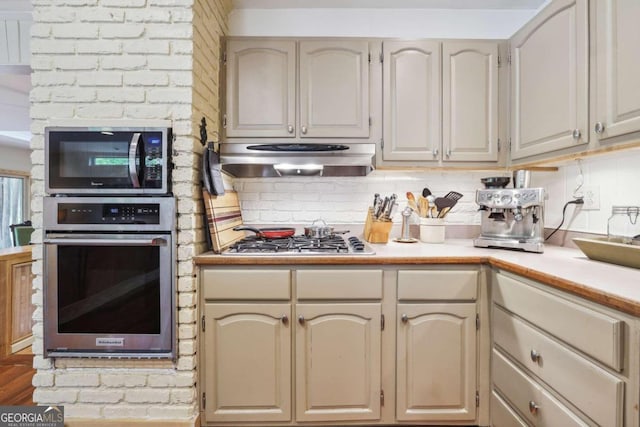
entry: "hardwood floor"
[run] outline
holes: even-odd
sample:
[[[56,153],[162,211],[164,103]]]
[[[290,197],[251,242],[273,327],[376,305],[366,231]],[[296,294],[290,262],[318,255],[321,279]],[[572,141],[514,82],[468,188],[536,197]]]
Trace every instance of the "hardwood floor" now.
[[[32,378],[36,371],[32,368],[33,360],[33,356],[29,350],[26,350],[0,359],[0,406],[29,405],[34,405],[32,398],[34,388],[32,385]]]

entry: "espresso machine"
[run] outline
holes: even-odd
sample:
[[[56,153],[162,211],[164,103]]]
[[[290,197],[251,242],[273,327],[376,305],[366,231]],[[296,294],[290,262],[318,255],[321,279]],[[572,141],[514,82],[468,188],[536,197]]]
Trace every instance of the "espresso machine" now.
[[[473,241],[475,247],[490,247],[514,249],[540,253],[544,252],[544,203],[546,194],[543,188],[487,188],[477,190],[476,201],[481,212],[481,235]]]

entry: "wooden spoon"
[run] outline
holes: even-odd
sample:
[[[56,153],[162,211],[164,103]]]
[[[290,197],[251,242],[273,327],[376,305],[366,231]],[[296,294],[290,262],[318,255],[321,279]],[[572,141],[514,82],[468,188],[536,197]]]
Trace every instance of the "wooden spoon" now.
[[[419,214],[419,209],[416,203],[416,200],[413,194],[414,193],[408,192],[406,194],[408,205],[409,207],[417,213]]]

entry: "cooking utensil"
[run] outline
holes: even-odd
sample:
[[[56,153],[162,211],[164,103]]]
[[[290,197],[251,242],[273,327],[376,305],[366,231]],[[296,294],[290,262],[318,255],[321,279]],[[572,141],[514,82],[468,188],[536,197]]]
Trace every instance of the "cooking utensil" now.
[[[419,214],[420,217],[425,217],[428,215],[429,203],[427,199],[423,196],[421,195],[418,200],[418,204]]]
[[[251,231],[255,233],[259,237],[269,239],[274,239],[290,237],[294,235],[296,229],[291,227],[281,227],[259,228],[243,225],[232,228],[235,231]]]
[[[408,206],[414,211],[418,213],[419,213],[419,209],[417,203],[416,205],[416,201],[415,197],[412,192],[407,192],[406,194]]]
[[[331,237],[337,234],[345,234],[350,232],[348,230],[342,231],[335,231],[333,226],[329,226],[323,219],[318,219],[313,221],[311,226],[304,227],[304,234],[306,237],[315,238]],[[321,223],[324,225],[316,225],[316,223]]]
[[[511,178],[507,177],[487,177],[481,179],[481,183],[485,185],[485,188],[502,188],[506,187],[509,183]]]
[[[460,193],[453,191],[451,191],[444,196],[444,197],[448,199],[452,200],[456,202],[464,196]]]
[[[214,149],[213,142],[209,142],[206,149],[203,151],[202,158],[202,177],[204,186],[208,193],[212,195],[224,195],[225,193],[221,170],[221,166],[218,153]]]
[[[422,196],[426,198],[431,195],[432,195],[431,191],[427,188],[425,187],[422,192]]]
[[[442,197],[437,197],[434,202],[437,209],[437,213],[435,217],[440,217],[440,213],[442,212],[444,208],[448,208],[450,209],[456,204],[456,200],[449,199]]]
[[[451,207],[444,207],[438,214],[438,218],[444,218],[449,211],[450,211]]]

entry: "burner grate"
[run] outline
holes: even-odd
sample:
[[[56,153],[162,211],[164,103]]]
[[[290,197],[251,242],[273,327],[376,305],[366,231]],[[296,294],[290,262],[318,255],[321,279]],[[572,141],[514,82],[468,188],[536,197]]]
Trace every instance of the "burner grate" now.
[[[286,238],[272,239],[268,239],[257,236],[248,236],[236,242],[229,247],[225,254],[239,254],[248,255],[255,254],[259,255],[280,254],[300,254],[315,255],[350,254],[371,254],[374,252],[367,249],[366,245],[361,240],[354,236],[346,239],[341,236],[336,235],[319,238],[310,237],[303,235],[296,235]]]

